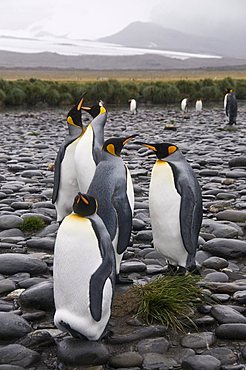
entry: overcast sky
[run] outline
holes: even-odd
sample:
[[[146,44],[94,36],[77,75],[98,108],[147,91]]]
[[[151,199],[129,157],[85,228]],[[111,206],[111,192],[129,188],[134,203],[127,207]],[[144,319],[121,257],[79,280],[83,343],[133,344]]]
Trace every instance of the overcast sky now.
[[[245,20],[246,12],[246,0],[124,0],[106,0],[102,1],[96,0],[87,1],[83,0],[0,0],[0,34],[7,33],[7,30],[14,30],[20,34],[34,34],[40,31],[45,31],[60,35],[68,35],[75,38],[94,39],[109,35],[119,31],[133,21],[146,21],[158,23],[165,27],[193,33],[218,37],[235,32],[239,35],[243,33],[245,38],[246,24]]]

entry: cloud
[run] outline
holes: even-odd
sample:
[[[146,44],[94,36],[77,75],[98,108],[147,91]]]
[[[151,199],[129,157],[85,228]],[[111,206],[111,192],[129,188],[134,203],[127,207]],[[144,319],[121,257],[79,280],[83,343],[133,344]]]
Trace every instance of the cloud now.
[[[241,33],[246,31],[245,21],[246,7],[246,0],[215,0],[204,0],[171,0],[173,1],[163,0],[153,7],[151,14],[151,20],[167,28],[171,28],[190,33],[195,33],[201,35],[211,36],[215,38],[225,38],[233,34],[237,34],[240,36]]]
[[[133,21],[141,20],[146,21],[150,20],[150,12],[153,4],[157,4],[160,0],[152,0],[152,3],[148,0],[129,0],[121,1],[116,4],[115,0],[106,0],[102,2],[99,0],[91,0],[86,3],[80,0],[0,0],[0,24],[2,29],[19,30],[27,30],[33,33],[44,31],[58,35],[67,34],[72,37],[85,38],[97,38],[117,32]]]

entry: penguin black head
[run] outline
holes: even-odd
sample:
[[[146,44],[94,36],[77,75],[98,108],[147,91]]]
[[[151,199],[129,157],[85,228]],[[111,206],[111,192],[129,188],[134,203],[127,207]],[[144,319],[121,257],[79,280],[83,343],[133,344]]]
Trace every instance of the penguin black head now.
[[[104,103],[101,99],[98,103],[90,107],[86,107],[82,106],[81,109],[87,112],[94,118],[98,116],[100,114],[106,113],[106,108]]]
[[[87,93],[84,93],[81,97],[78,103],[71,108],[67,115],[67,123],[76,126],[80,127],[84,126],[82,125],[81,112],[82,106],[84,99],[84,95]]]
[[[107,152],[115,156],[120,156],[122,148],[126,144],[132,139],[137,136],[137,134],[133,134],[133,135],[126,137],[115,138],[111,138],[105,141],[103,145],[102,150]]]
[[[136,142],[136,144],[142,145],[148,148],[149,149],[154,151],[158,159],[162,159],[167,157],[178,150],[178,148],[176,145],[169,143],[163,142],[165,143],[160,143],[152,144],[140,142]]]
[[[83,194],[79,192],[77,196],[75,197],[73,205],[73,212],[83,217],[90,216],[94,214],[96,212],[97,208],[97,203],[95,199],[95,198],[86,194]]]

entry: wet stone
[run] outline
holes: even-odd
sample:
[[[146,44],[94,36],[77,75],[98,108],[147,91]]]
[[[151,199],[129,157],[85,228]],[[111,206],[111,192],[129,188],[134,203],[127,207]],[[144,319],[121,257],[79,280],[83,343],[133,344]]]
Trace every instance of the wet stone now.
[[[143,357],[137,352],[126,352],[124,353],[123,353],[110,357],[109,361],[109,365],[115,368],[123,368],[123,367],[127,368],[132,367],[141,367],[141,366],[143,362]]]
[[[208,241],[202,246],[202,249],[214,255],[224,258],[229,258],[229,259],[245,257],[246,255],[246,242],[244,241],[233,239],[216,238]]]
[[[39,249],[51,251],[54,249],[55,241],[55,239],[53,238],[46,237],[40,238],[34,237],[28,240],[27,240],[26,244],[28,248]]]
[[[75,365],[92,366],[105,364],[109,359],[110,355],[107,348],[101,343],[95,342],[83,341],[72,338],[66,338],[58,343],[57,349],[57,353],[58,359],[62,362],[67,365]]]
[[[32,329],[28,322],[21,317],[9,312],[0,312],[0,338],[4,340],[11,339],[19,338],[29,333]]]
[[[167,328],[164,326],[149,326],[147,327],[135,328],[133,332],[126,334],[120,334],[114,333],[108,338],[108,342],[112,344],[118,344],[129,343],[133,341],[145,339],[145,338],[156,337],[164,336],[167,332]]]
[[[205,267],[213,269],[218,270],[225,268],[228,266],[228,261],[226,259],[218,257],[211,257],[202,262],[202,266]]]
[[[30,366],[35,363],[40,359],[40,355],[37,352],[18,344],[10,344],[10,345],[0,348],[0,364],[8,364],[21,366],[25,368]]]
[[[225,273],[221,272],[210,272],[212,273],[208,273],[204,278],[204,280],[208,281],[223,282],[227,282],[229,279],[227,275]]]
[[[236,222],[245,222],[246,220],[246,211],[236,210],[229,210],[229,209],[217,213],[216,216],[218,220],[226,220]]]
[[[233,364],[237,362],[237,357],[235,353],[229,348],[222,348],[216,347],[218,348],[212,348],[203,352],[204,355],[210,355],[218,359],[221,363],[221,365],[228,364]]]
[[[220,324],[233,323],[245,323],[246,325],[246,317],[245,317],[241,314],[232,308],[224,305],[215,305],[217,306],[213,306],[211,310],[211,314]]]
[[[8,279],[5,279],[0,281],[0,294],[7,293],[8,293],[14,290],[16,286],[14,282],[12,280]]]
[[[0,229],[4,230],[6,229],[10,229],[17,228],[21,226],[23,222],[23,220],[21,217],[14,215],[7,215],[3,216],[0,216]]]
[[[141,354],[150,352],[155,353],[159,353],[161,354],[166,353],[170,345],[168,340],[164,338],[151,338],[153,339],[148,339],[140,341],[137,346],[138,352]]]
[[[233,224],[227,224],[223,222],[219,221],[209,220],[210,219],[203,221],[203,224],[202,229],[218,238],[233,238],[237,237],[240,233],[240,229],[236,228]]]
[[[5,254],[0,255],[0,273],[8,275],[10,275],[14,274],[18,272],[27,272],[31,274],[32,275],[36,275],[40,274],[47,273],[47,264],[44,262],[40,260],[29,255],[26,255],[17,253],[13,254],[9,253],[5,253]]]
[[[216,358],[212,356],[208,355],[194,355],[196,356],[191,356],[182,361],[182,369],[185,370],[202,370],[200,369],[207,370],[220,370],[221,362]]]
[[[216,342],[216,338],[214,334],[211,332],[203,332],[199,333],[195,333],[186,335],[185,336],[181,338],[181,345],[184,347],[195,349],[200,348],[205,348],[208,346],[212,345]]]
[[[120,271],[123,273],[140,272],[142,272],[146,270],[146,266],[143,262],[135,260],[129,260],[131,261],[122,262],[120,267]]]
[[[34,308],[47,311],[53,311],[55,307],[54,304],[53,289],[53,285],[52,281],[46,281],[39,283],[32,286],[24,291],[20,296],[20,302],[21,306],[30,308]]]
[[[246,324],[242,323],[230,323],[226,324],[223,324],[216,328],[215,333],[215,334],[218,338],[236,340],[246,340]]]
[[[155,368],[167,369],[172,368],[172,367],[177,365],[177,361],[173,358],[165,354],[153,353],[146,353],[144,354],[143,355],[143,369],[157,369]]]
[[[152,231],[139,231],[135,237],[135,240],[138,241],[151,242],[153,238],[152,233]]]
[[[242,290],[244,291],[238,291],[233,294],[232,299],[237,302],[241,304],[245,304],[246,302],[246,290]]]

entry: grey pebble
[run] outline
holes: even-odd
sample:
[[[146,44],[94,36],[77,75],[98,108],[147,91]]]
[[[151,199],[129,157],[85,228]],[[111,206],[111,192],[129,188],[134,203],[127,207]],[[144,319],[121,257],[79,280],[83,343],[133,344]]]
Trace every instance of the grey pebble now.
[[[24,291],[20,296],[19,298],[21,306],[28,308],[33,308],[42,310],[47,311],[53,311],[55,307],[54,304],[53,289],[53,285],[52,281],[46,280],[48,281],[41,282],[32,286]]]
[[[28,322],[21,317],[14,314],[15,313],[7,312],[0,312],[0,338],[5,340],[8,339],[13,339],[22,337],[29,333],[32,329]]]
[[[216,358],[210,355],[194,355],[196,356],[191,356],[182,361],[182,369],[185,370],[220,370],[221,362]]]
[[[37,362],[40,358],[40,356],[37,352],[27,348],[19,344],[10,344],[10,345],[0,348],[0,364],[8,364],[21,366],[25,368],[26,368]]]
[[[105,345],[101,343],[95,342],[91,342],[78,340],[74,338],[66,338],[58,343],[57,349],[57,353],[58,359],[62,362],[67,365],[78,365],[89,366],[87,365],[93,366],[105,364],[109,360],[110,356],[109,352]]]

